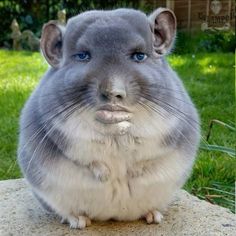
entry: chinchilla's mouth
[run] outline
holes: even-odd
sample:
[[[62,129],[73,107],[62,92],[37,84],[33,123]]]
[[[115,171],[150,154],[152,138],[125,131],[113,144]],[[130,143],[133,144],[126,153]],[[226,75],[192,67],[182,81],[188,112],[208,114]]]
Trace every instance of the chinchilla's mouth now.
[[[96,120],[97,120],[102,123],[107,124],[115,124],[123,121],[127,121],[131,119],[132,117],[132,113],[126,108],[122,106],[106,104],[100,107],[99,108],[96,112],[95,115]]]

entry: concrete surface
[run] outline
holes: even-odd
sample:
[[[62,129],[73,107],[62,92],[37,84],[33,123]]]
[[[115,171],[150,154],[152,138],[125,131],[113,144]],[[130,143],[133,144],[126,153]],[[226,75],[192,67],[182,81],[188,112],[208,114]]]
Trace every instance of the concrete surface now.
[[[138,235],[183,236],[185,235],[190,236],[194,235],[201,236],[236,235],[235,215],[226,209],[203,201],[189,194],[185,191],[181,190],[166,214],[164,214],[164,219],[160,225],[148,225],[142,220],[134,222],[92,222],[92,225],[84,230],[70,229],[66,224],[60,224],[58,218],[45,212],[41,208],[39,204],[33,197],[27,185],[23,179],[14,180],[0,181],[0,236],[16,236],[20,235],[24,236],[43,235],[47,236],[84,235],[110,235]]]

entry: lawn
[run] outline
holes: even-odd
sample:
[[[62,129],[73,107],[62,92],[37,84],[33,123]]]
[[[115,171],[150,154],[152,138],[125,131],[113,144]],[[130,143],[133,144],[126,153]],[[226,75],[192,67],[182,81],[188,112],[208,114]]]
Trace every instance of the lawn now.
[[[209,122],[213,119],[217,119],[229,123],[234,121],[235,104],[234,106],[234,54],[226,53],[222,53],[202,54],[201,53],[194,55],[172,55],[168,57],[169,62],[175,69],[181,77],[198,109],[201,118],[202,136],[202,143],[206,143],[206,135],[208,130]],[[21,108],[32,90],[46,70],[47,65],[39,53],[6,51],[0,50],[0,179],[20,178],[21,176],[16,160],[16,154],[18,131],[18,122]],[[214,151],[208,151],[200,149],[198,155],[191,177],[185,186],[185,189],[201,198],[228,208],[234,211],[234,193],[235,171],[236,167],[235,158],[225,153]],[[215,144],[233,148],[236,142],[235,137],[235,133],[224,127],[216,124],[213,128],[209,144]]]

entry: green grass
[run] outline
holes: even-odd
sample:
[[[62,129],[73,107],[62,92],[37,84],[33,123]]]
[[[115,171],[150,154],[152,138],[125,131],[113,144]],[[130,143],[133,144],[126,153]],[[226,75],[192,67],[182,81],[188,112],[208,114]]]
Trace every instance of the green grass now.
[[[212,119],[217,119],[226,122],[234,121],[235,104],[234,91],[234,54],[213,53],[211,54],[204,54],[173,56],[169,57],[170,62],[183,80],[192,98],[198,109],[201,118],[202,138],[202,143],[206,143],[206,137],[208,130],[209,124]],[[228,208],[234,211],[235,174],[236,166],[235,158],[221,152],[199,150],[197,159],[191,176],[189,180],[185,185],[185,189],[201,198]],[[235,148],[236,141],[234,132],[224,127],[218,125],[214,125],[211,136],[208,144],[212,144]]]
[[[43,60],[39,53],[23,52],[0,51],[0,179],[17,178],[21,176],[16,160],[16,153],[18,133],[18,126],[20,111],[23,105],[30,93],[37,83],[39,79],[43,74],[47,67],[46,63]]]
[[[203,54],[199,54],[193,55],[172,55],[168,59],[182,79],[199,111],[201,120],[203,144],[207,134],[209,122],[213,119],[217,119],[225,122],[234,121],[234,113],[235,109],[234,102],[234,55],[229,53]],[[18,122],[21,108],[32,90],[46,70],[47,65],[39,53],[4,51],[0,51],[0,179],[17,178],[21,176],[16,160],[16,154],[18,131]],[[191,176],[189,180],[185,185],[185,189],[201,198],[228,208],[234,211],[234,192],[235,172],[236,166],[234,157],[230,156],[225,153],[214,151],[199,150],[197,159]],[[212,128],[212,133],[209,142],[211,144],[234,148],[235,142],[235,133],[224,127],[217,125]]]

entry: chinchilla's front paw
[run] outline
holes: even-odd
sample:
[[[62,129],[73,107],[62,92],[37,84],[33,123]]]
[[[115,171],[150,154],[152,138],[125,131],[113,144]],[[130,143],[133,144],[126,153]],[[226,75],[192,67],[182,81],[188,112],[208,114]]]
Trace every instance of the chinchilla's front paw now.
[[[144,172],[143,168],[141,167],[136,166],[131,169],[130,167],[127,171],[127,176],[132,179],[133,178],[137,178],[143,176]]]
[[[150,173],[155,163],[153,163],[155,162],[151,160],[148,160],[144,161],[140,161],[136,163],[132,163],[134,164],[132,166],[128,168],[127,172],[127,176],[132,179],[133,178],[135,178],[142,177],[142,176],[147,174]]]
[[[108,181],[108,180],[110,176],[110,170],[109,168],[105,163],[97,161],[93,161],[93,162],[89,164],[89,168],[93,175],[96,179],[102,182],[104,182]]]

